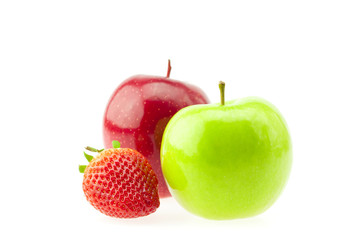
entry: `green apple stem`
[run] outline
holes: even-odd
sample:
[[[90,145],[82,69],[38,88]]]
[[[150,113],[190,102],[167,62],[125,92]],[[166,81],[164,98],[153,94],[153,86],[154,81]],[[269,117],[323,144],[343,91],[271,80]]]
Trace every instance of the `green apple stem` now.
[[[221,81],[219,83],[220,95],[221,101],[221,105],[224,105],[225,103],[225,82]]]
[[[169,78],[170,77],[171,67],[170,59],[168,59],[168,66],[166,78]]]

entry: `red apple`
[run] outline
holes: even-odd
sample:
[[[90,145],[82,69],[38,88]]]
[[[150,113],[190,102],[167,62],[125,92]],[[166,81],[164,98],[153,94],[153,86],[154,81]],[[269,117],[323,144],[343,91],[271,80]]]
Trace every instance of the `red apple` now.
[[[160,159],[160,148],[163,132],[170,118],[179,110],[189,105],[210,103],[208,99],[202,90],[195,86],[182,82],[170,79],[169,78],[171,68],[169,60],[167,77],[138,75],[131,77],[120,84],[111,97],[107,105],[104,117],[103,135],[105,148],[112,147],[112,141],[117,140],[121,143],[121,147],[136,149],[148,159],[154,170],[159,182],[159,194],[162,198],[171,196],[165,182],[161,168]]]

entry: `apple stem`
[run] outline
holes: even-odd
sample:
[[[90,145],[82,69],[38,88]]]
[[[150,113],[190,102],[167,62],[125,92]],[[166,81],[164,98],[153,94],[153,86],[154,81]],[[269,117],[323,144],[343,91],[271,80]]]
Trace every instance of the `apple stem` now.
[[[225,103],[225,82],[221,81],[219,83],[220,95],[221,101],[221,105],[224,105]]]
[[[170,59],[168,59],[168,66],[166,78],[169,78],[170,77],[171,67]]]

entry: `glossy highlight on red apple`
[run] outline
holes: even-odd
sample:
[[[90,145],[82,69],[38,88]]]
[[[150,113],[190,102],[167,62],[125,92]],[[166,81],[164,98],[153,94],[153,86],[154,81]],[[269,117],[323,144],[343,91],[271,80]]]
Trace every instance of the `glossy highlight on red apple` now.
[[[146,157],[154,170],[159,182],[159,194],[161,198],[169,197],[170,193],[165,182],[161,168],[160,159],[160,150],[163,132],[168,122],[174,114],[184,107],[197,104],[206,104],[210,102],[202,90],[196,86],[179,81],[173,80],[169,78],[171,67],[169,60],[168,65],[167,77],[156,76],[138,75],[129,78],[121,83],[112,95],[107,105],[104,116],[103,129],[104,144],[106,149],[112,146],[112,140],[117,140],[121,143],[121,147],[135,149]]]

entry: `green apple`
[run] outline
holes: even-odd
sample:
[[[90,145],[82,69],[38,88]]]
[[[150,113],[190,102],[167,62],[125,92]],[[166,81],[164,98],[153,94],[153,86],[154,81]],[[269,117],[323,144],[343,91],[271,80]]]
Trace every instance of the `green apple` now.
[[[231,219],[249,217],[262,213],[274,203],[284,188],[290,173],[292,162],[292,145],[287,125],[280,113],[272,104],[260,98],[251,97],[224,102],[224,83],[220,81],[221,103],[196,105],[187,107],[175,114],[166,127],[161,144],[161,164],[164,175],[172,195],[185,209],[194,214],[210,219]]]

